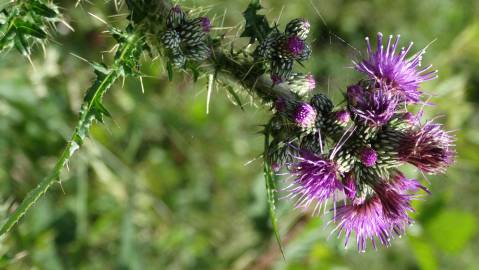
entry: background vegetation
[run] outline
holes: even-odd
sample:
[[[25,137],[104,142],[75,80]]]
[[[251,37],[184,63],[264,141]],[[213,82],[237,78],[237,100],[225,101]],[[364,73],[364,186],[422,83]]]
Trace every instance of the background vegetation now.
[[[318,80],[318,91],[328,93],[339,102],[346,85],[356,80],[350,61],[364,48],[364,37],[380,31],[386,34],[400,33],[404,43],[413,39],[417,49],[430,45],[423,62],[435,64],[441,78],[425,85],[435,105],[425,109],[429,115],[439,114],[448,129],[456,130],[458,160],[446,175],[428,177],[432,194],[416,204],[416,222],[404,238],[394,240],[392,247],[359,254],[353,245],[344,250],[342,240],[329,233],[333,226],[323,223],[321,217],[311,217],[292,209],[291,202],[283,200],[279,205],[279,225],[285,248],[286,261],[282,260],[269,223],[261,160],[255,160],[263,149],[263,137],[257,133],[268,118],[268,110],[255,105],[248,96],[241,97],[246,110],[233,105],[226,90],[219,88],[213,93],[209,114],[206,114],[206,78],[194,83],[190,76],[177,72],[172,83],[168,81],[164,63],[145,61],[143,71],[152,76],[144,79],[145,93],[141,92],[140,81],[127,80],[124,86],[118,84],[105,96],[105,103],[113,116],[105,125],[95,125],[83,149],[72,161],[61,185],[56,185],[36,206],[16,228],[0,240],[0,269],[372,269],[476,269],[479,264],[479,199],[479,154],[479,2],[473,0],[375,1],[322,0],[263,1],[269,20],[277,19],[280,26],[297,17],[307,18],[312,22],[313,56],[304,69],[312,71]],[[5,217],[9,206],[18,201],[47,174],[73,128],[84,92],[94,78],[90,66],[73,55],[96,61],[113,57],[106,52],[115,43],[104,33],[105,26],[87,13],[93,13],[116,25],[124,25],[124,17],[118,17],[113,1],[96,0],[86,1],[75,7],[75,1],[55,0],[76,32],[60,25],[58,33],[43,51],[37,47],[33,56],[34,68],[14,50],[0,57],[0,218]],[[242,22],[242,13],[249,1],[198,0],[183,2],[186,7],[207,7],[216,25],[236,26]],[[239,29],[233,28],[214,32],[234,36]]]

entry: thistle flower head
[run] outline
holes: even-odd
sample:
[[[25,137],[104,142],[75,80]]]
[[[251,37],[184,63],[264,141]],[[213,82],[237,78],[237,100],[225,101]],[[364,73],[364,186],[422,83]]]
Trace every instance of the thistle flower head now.
[[[270,75],[273,82],[274,83],[278,84],[283,82],[289,78],[291,77],[292,73],[293,64],[293,60],[292,59],[284,58],[275,58],[271,63],[271,70]]]
[[[360,160],[363,165],[367,167],[371,167],[375,165],[378,157],[377,153],[374,149],[367,147],[362,150],[360,154]]]
[[[343,186],[338,176],[339,174],[336,164],[332,161],[322,156],[317,155],[304,150],[300,152],[300,157],[297,158],[297,162],[289,166],[289,170],[295,179],[293,187],[290,191],[292,192],[292,196],[299,196],[298,206],[307,207],[314,201],[321,204],[331,197],[332,197],[336,190],[341,190]]]
[[[455,154],[453,147],[453,137],[447,132],[442,129],[441,125],[433,123],[429,121],[422,126],[408,130],[399,143],[399,147],[398,151],[400,159],[414,165],[422,171],[431,174],[442,173],[454,162]]]
[[[383,207],[384,214],[389,220],[393,226],[393,229],[396,229],[401,232],[405,232],[405,226],[410,223],[411,220],[408,214],[409,211],[414,211],[410,203],[411,199],[411,195],[407,194],[406,190],[401,190],[402,187],[394,185],[388,182],[384,182],[382,181],[374,187],[374,189],[379,197]]]
[[[364,252],[366,250],[368,240],[370,240],[375,249],[377,239],[381,245],[389,246],[390,244],[391,225],[385,215],[384,216],[383,206],[378,196],[373,196],[368,198],[360,198],[354,199],[351,203],[340,206],[337,208],[333,220],[338,223],[337,227],[339,236],[344,233],[345,237],[345,247],[348,244],[351,234],[354,233],[356,237],[357,247],[360,252]]]
[[[207,17],[200,17],[200,20],[203,32],[209,32],[211,28],[211,23],[209,18]]]
[[[311,98],[310,102],[316,109],[317,110],[323,114],[328,114],[332,111],[333,107],[332,101],[325,95],[320,93],[315,95]]]
[[[305,49],[305,45],[304,41],[297,36],[291,36],[287,38],[286,42],[286,46],[289,53],[296,57],[302,54],[303,50]]]
[[[313,75],[309,73],[309,74],[306,75],[305,78],[307,84],[307,88],[310,90],[313,90],[316,86],[316,81]]]
[[[351,173],[347,173],[344,178],[343,181],[344,185],[343,190],[347,198],[348,198],[351,200],[353,200],[356,196],[356,192],[357,190],[354,175]]]
[[[367,48],[367,58],[358,63],[354,62],[356,70],[364,73],[377,82],[379,86],[389,90],[400,96],[403,101],[410,103],[414,103],[419,101],[421,92],[419,90],[420,83],[437,78],[437,70],[431,70],[431,65],[421,69],[421,62],[425,49],[420,51],[408,58],[406,58],[412,47],[412,41],[407,48],[403,48],[397,53],[397,48],[399,41],[399,34],[393,42],[393,36],[390,35],[385,49],[382,41],[383,35],[378,32],[377,39],[377,46],[376,51],[372,50],[369,38],[366,38]]]
[[[421,116],[420,114],[416,114],[409,112],[407,112],[402,115],[402,120],[403,120],[407,123],[413,126],[420,124],[420,120]]]
[[[422,185],[415,179],[405,177],[403,173],[399,171],[395,171],[389,182],[392,187],[393,188],[402,193],[415,193],[421,190],[426,191],[424,192],[430,193],[430,192],[427,188]]]
[[[174,5],[170,10],[167,17],[166,22],[167,26],[171,28],[175,28],[186,21],[186,15],[179,5]]]
[[[348,87],[347,91],[348,103],[351,112],[367,125],[372,126],[381,126],[387,123],[395,113],[398,106],[398,101],[397,97],[381,88],[364,89],[362,86],[356,84]]]
[[[294,121],[298,126],[302,128],[307,129],[314,127],[317,114],[316,110],[310,104],[306,103],[300,103],[296,108],[296,109],[294,113]]]
[[[344,124],[349,122],[351,117],[350,118],[350,113],[346,110],[340,110],[335,113],[335,119],[341,123],[345,123]]]
[[[407,59],[406,57],[414,44],[410,42],[408,48],[402,48],[398,54],[396,50],[399,42],[399,34],[393,42],[393,36],[390,35],[385,49],[382,41],[383,35],[378,32],[377,39],[377,47],[375,52],[373,52],[368,38],[366,38],[368,57],[359,63],[354,63],[357,70],[366,74],[380,85],[387,88],[400,95],[403,100],[409,103],[419,102],[421,92],[418,91],[420,83],[437,78],[437,70],[431,70],[432,66],[430,65],[424,68],[421,68],[422,55],[427,51],[423,49]]]
[[[310,24],[308,20],[302,18],[298,18],[292,20],[286,25],[285,32],[288,36],[296,36],[303,40],[307,38],[310,31]]]
[[[316,82],[312,74],[293,73],[291,77],[287,79],[287,86],[288,84],[290,90],[295,93],[301,96],[303,96],[307,94],[313,90],[316,86]]]

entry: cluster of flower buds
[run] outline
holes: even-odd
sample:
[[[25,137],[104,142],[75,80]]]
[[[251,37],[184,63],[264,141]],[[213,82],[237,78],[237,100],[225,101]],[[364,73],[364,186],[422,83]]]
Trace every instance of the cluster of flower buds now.
[[[211,52],[207,42],[208,34],[211,28],[210,20],[206,17],[200,17],[192,19],[188,19],[186,13],[177,5],[172,7],[166,19],[167,30],[162,34],[161,39],[164,46],[168,51],[170,61],[177,67],[183,68],[187,60],[198,62],[206,59],[210,56]]]
[[[361,61],[353,62],[356,70],[366,75],[364,79],[346,89],[344,105],[335,107],[329,98],[321,94],[314,95],[309,102],[290,101],[280,97],[274,105],[276,112],[270,123],[275,127],[283,126],[272,130],[273,139],[271,143],[269,160],[277,169],[285,166],[294,180],[285,190],[300,208],[314,208],[313,213],[319,213],[326,205],[328,201],[334,203],[332,221],[339,235],[345,234],[345,246],[351,235],[355,234],[358,250],[365,251],[369,240],[375,248],[378,244],[389,246],[392,239],[405,233],[407,226],[413,222],[409,215],[413,210],[411,200],[416,199],[418,190],[429,191],[416,180],[407,178],[400,170],[400,166],[407,163],[415,166],[424,174],[443,173],[453,162],[455,157],[454,138],[449,132],[443,130],[440,124],[422,120],[422,113],[413,114],[407,111],[408,105],[421,104],[420,83],[437,78],[437,72],[430,67],[420,68],[424,49],[408,57],[412,44],[404,48],[398,49],[399,37],[390,36],[384,45],[382,33],[378,33],[377,49],[373,49],[367,39],[367,57]],[[303,51],[296,48],[307,48],[302,42],[308,32],[291,32],[290,22],[285,35],[277,34],[276,42],[273,49],[267,47],[263,41],[256,53],[273,62],[290,58],[284,56],[302,55]],[[302,25],[296,19],[292,25]],[[275,149],[280,149],[281,154],[275,153]],[[299,41],[288,41],[292,37]],[[292,27],[300,30],[303,26]]]
[[[260,61],[266,61],[270,66],[270,73],[273,84],[286,83],[293,86],[291,89],[301,95],[303,95],[311,90],[315,88],[315,82],[311,75],[298,74],[293,72],[293,65],[295,61],[305,61],[311,56],[311,46],[306,42],[310,29],[310,25],[308,21],[300,18],[290,21],[286,26],[283,34],[275,27],[268,35],[258,46],[255,51],[255,57]]]

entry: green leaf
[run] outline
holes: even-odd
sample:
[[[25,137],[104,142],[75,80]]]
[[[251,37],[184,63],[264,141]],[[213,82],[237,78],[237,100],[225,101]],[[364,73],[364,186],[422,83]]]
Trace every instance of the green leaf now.
[[[23,34],[19,33],[14,37],[14,44],[16,48],[21,54],[25,56],[29,56],[30,54],[30,49],[28,44]]]
[[[133,22],[137,23],[144,19],[148,14],[148,8],[146,5],[145,1],[135,0],[126,0],[125,3],[127,4],[128,8],[131,12],[129,17]]]
[[[269,25],[268,21],[264,15],[259,15],[258,11],[262,9],[262,7],[259,0],[251,0],[248,8],[244,11],[243,15],[245,19],[245,28],[240,37],[250,37],[250,44],[254,43],[257,39],[261,42],[271,31],[272,29]]]
[[[276,192],[276,186],[275,177],[270,163],[266,157],[268,157],[269,147],[269,139],[270,133],[269,129],[270,123],[265,128],[265,148],[263,156],[264,170],[265,181],[266,187],[268,206],[269,213],[275,237],[282,255],[284,259],[285,258],[278,228],[276,213],[276,203],[277,199]]]
[[[53,18],[57,16],[57,12],[56,11],[41,3],[37,1],[34,1],[30,3],[30,7],[32,11],[38,15],[43,16],[41,17]]]
[[[465,249],[468,243],[473,237],[477,230],[477,221],[475,216],[468,212],[453,210],[446,210],[441,212],[426,225],[427,231],[432,239],[437,245],[440,248],[444,251],[451,253],[457,253]]]
[[[44,39],[48,36],[47,35],[41,28],[29,22],[28,22],[21,20],[15,20],[14,22],[14,26],[17,30],[18,32],[35,37],[40,39]]]
[[[10,28],[3,36],[0,40],[0,52],[4,50],[5,48],[9,48],[10,47],[12,43],[11,44],[12,39],[15,35],[15,33],[14,29]]]

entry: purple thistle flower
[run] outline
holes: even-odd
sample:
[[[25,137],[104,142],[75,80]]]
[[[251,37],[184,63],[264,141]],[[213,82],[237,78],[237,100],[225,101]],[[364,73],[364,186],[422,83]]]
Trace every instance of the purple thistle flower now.
[[[342,123],[348,123],[350,120],[350,113],[346,110],[340,110],[342,111],[337,111],[335,114],[336,120]]]
[[[313,75],[309,73],[310,74],[307,74],[305,78],[307,83],[307,86],[308,90],[313,90],[316,86],[316,81]]]
[[[384,215],[382,203],[378,196],[375,195],[365,199],[354,199],[352,203],[339,206],[336,210],[333,220],[338,223],[336,228],[338,231],[338,237],[340,237],[343,232],[345,236],[345,241],[344,245],[347,246],[350,237],[353,231],[356,237],[357,247],[360,252],[364,252],[366,249],[368,240],[370,240],[374,248],[376,248],[376,241],[379,240],[379,243],[384,246],[389,246],[390,244],[391,224],[386,216]]]
[[[377,50],[373,52],[368,38],[366,38],[368,58],[358,63],[353,62],[357,70],[366,74],[377,82],[381,88],[388,89],[398,94],[404,101],[414,103],[419,101],[421,92],[418,91],[420,83],[437,78],[437,70],[431,70],[432,64],[424,68],[420,68],[422,57],[425,52],[425,48],[409,58],[406,57],[412,47],[412,41],[406,49],[402,48],[398,54],[396,51],[399,40],[399,34],[392,43],[393,35],[389,36],[388,42],[385,49],[382,40],[383,36],[381,32],[377,34]]]
[[[397,235],[400,235],[404,233],[407,225],[411,223],[411,219],[407,212],[414,211],[410,203],[412,196],[408,194],[403,190],[398,190],[399,186],[394,185],[388,182],[385,182],[375,186],[374,188],[382,204],[383,208],[383,212],[385,216],[391,224],[391,229],[394,230]]]
[[[343,190],[345,194],[347,197],[348,198],[352,200],[356,197],[356,185],[354,175],[351,173],[347,173],[344,178],[343,181],[344,185]]]
[[[411,200],[417,198],[417,196],[413,194],[421,189],[428,193],[430,193],[428,189],[422,185],[417,180],[406,178],[402,172],[395,170],[389,181],[381,183],[375,186],[374,189],[379,197],[383,205],[383,211],[391,224],[391,228],[397,236],[405,233],[407,226],[413,222],[412,218],[409,217],[409,212],[415,212],[411,204]]]
[[[420,116],[418,115],[416,115],[410,112],[407,112],[402,115],[402,119],[406,121],[408,123],[412,125],[416,125],[420,123]]]
[[[211,23],[208,17],[201,17],[200,19],[203,32],[209,32],[211,28]]]
[[[289,166],[289,170],[295,179],[292,190],[290,189],[292,197],[300,196],[296,206],[300,207],[308,207],[313,201],[317,201],[317,206],[321,204],[331,197],[335,200],[334,196],[333,196],[336,190],[342,190],[343,186],[339,178],[339,173],[336,164],[331,160],[304,150],[302,150],[298,158],[298,162],[294,163]]]
[[[357,116],[366,124],[372,126],[381,126],[387,123],[395,113],[398,106],[398,99],[392,94],[386,91],[381,88],[377,89],[365,89],[359,85],[353,85],[348,87],[347,91],[348,103],[350,111]]]
[[[302,53],[305,48],[305,44],[304,41],[297,36],[291,36],[287,38],[287,46],[288,52],[292,54],[294,57],[298,56]]]
[[[367,167],[371,167],[375,165],[378,157],[377,153],[374,149],[370,148],[365,148],[361,151],[360,156],[360,160],[363,165]]]
[[[420,188],[429,193],[427,189],[414,179],[407,179],[401,172],[396,170],[388,181],[382,181],[375,184],[373,188],[375,193],[365,198],[357,198],[348,193],[350,189],[344,189],[346,196],[351,199],[351,203],[339,206],[336,210],[333,221],[338,223],[337,228],[339,237],[343,232],[345,235],[345,247],[348,243],[351,233],[355,233],[358,249],[359,251],[364,252],[366,248],[368,239],[376,249],[376,241],[385,246],[390,246],[390,241],[395,235],[400,236],[404,234],[408,225],[413,222],[408,213],[414,211],[411,205],[411,200],[417,197],[411,194],[417,192]],[[351,182],[354,183],[353,178],[347,175],[345,178],[345,186],[349,186]]]
[[[445,172],[447,168],[454,162],[455,156],[455,152],[453,148],[453,137],[447,132],[441,129],[441,125],[433,123],[429,121],[421,127],[407,131],[399,143],[399,150],[398,148],[399,158],[403,161],[414,165],[422,171],[430,174],[441,173]]]
[[[311,25],[310,25],[309,21],[302,18],[296,18],[298,19],[294,19],[287,24],[285,28],[285,34],[289,36],[296,36],[303,40],[305,40],[309,34]]]
[[[306,103],[300,103],[297,107],[294,113],[294,122],[300,127],[305,129],[309,129],[314,127],[316,119],[317,113],[316,111],[310,104]]]
[[[415,179],[405,177],[403,173],[399,171],[395,171],[394,174],[389,182],[393,188],[402,193],[406,193],[410,192],[415,193],[419,191],[420,189],[430,194],[430,192],[427,188],[422,185]]]

